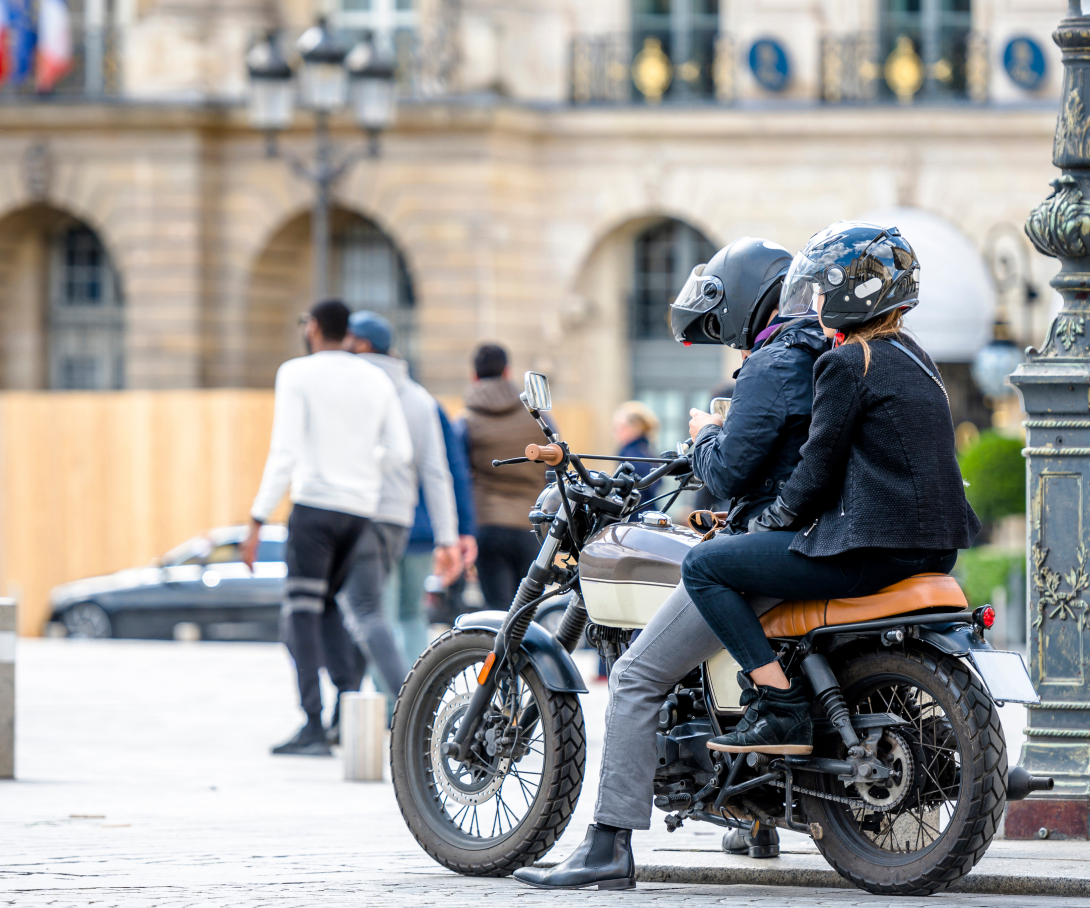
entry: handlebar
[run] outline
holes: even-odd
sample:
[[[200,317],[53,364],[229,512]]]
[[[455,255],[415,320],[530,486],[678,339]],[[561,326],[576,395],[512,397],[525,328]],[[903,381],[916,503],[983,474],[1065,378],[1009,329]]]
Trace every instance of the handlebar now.
[[[557,466],[564,460],[564,451],[558,444],[549,444],[544,446],[540,446],[536,444],[529,444],[525,450],[526,459],[532,462],[542,462],[551,466]]]
[[[650,472],[636,484],[635,489],[642,490],[648,488],[660,479],[664,477],[675,473],[682,472],[686,473],[691,471],[691,464],[688,456],[682,456],[665,464],[657,469]]]

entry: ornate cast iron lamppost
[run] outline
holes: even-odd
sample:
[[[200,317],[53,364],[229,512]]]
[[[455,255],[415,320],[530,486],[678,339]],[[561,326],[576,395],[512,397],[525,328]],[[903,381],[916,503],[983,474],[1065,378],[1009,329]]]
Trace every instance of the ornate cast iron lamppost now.
[[[1021,392],[1026,413],[1028,476],[1028,562],[1029,662],[1031,675],[1042,702],[1030,708],[1021,764],[1031,772],[1055,777],[1053,793],[1009,805],[1005,832],[1010,839],[1049,836],[1087,838],[1090,831],[1090,564],[1086,535],[1090,530],[1090,331],[1085,330],[1090,314],[1090,52],[1090,17],[1082,17],[1079,0],[1069,0],[1068,14],[1052,37],[1063,52],[1064,77],[1061,109],[1055,133],[1053,163],[1064,172],[1052,184],[1055,192],[1031,213],[1024,229],[1038,250],[1060,260],[1062,268],[1051,282],[1065,301],[1040,351],[1029,348],[1027,361],[1009,379]]]
[[[396,108],[394,67],[378,59],[372,44],[359,44],[350,50],[329,31],[323,18],[303,34],[296,45],[303,63],[296,92],[292,68],[281,53],[276,34],[272,32],[248,51],[246,62],[251,81],[250,122],[268,136],[268,156],[285,158],[295,173],[315,187],[315,203],[312,218],[313,271],[313,297],[319,301],[329,293],[330,214],[333,186],[360,157],[378,157],[378,134],[392,124]],[[296,94],[301,105],[315,114],[316,160],[309,166],[277,146],[277,134],[291,125]],[[350,106],[357,125],[370,136],[366,150],[350,153],[338,162],[334,160],[334,149],[329,133],[328,118],[341,111]]]

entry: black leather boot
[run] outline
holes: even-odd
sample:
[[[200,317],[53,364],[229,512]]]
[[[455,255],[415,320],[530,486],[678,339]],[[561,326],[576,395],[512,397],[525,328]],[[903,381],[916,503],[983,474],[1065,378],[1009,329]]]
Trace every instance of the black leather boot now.
[[[808,754],[812,752],[812,722],[810,714],[811,705],[806,695],[802,678],[795,677],[787,690],[764,686],[742,692],[741,702],[748,707],[743,717],[731,732],[711,739],[707,746],[712,750],[734,753],[754,752],[768,754]]]
[[[513,876],[520,881],[539,888],[556,889],[635,889],[635,874],[634,859],[631,848],[631,829],[607,831],[593,824],[588,827],[587,836],[569,858],[551,868],[524,867],[514,871]]]
[[[773,827],[767,828],[761,825],[755,835],[734,828],[724,835],[722,842],[722,847],[724,852],[737,855],[746,854],[752,858],[771,858],[778,857],[780,852],[778,831]]]

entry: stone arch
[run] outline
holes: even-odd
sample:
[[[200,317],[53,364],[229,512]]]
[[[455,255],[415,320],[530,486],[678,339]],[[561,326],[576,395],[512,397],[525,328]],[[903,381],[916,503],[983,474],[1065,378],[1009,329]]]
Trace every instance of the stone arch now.
[[[0,219],[0,389],[117,389],[125,386],[125,320],[123,280],[99,228],[67,210],[37,202],[9,212]]]
[[[563,317],[569,341],[567,361],[559,372],[563,394],[586,399],[585,388],[594,388],[593,400],[597,411],[594,421],[594,442],[597,449],[606,450],[612,447],[609,416],[619,403],[637,394],[655,408],[664,422],[661,443],[673,444],[682,426],[681,416],[699,398],[705,406],[708,389],[723,377],[725,366],[723,348],[681,348],[663,330],[646,337],[636,336],[632,320],[639,239],[664,225],[675,224],[703,239],[701,256],[715,250],[715,241],[688,218],[657,213],[645,213],[618,224],[602,236],[583,262],[571,284],[571,302]],[[680,289],[685,276],[673,277],[673,293]],[[668,312],[668,299],[663,298],[662,315],[664,323]],[[696,260],[677,269],[688,271]]]
[[[224,354],[231,367],[230,384],[258,387],[271,387],[278,366],[286,359],[302,354],[296,317],[311,306],[311,236],[309,211],[298,212],[284,220],[268,237],[263,247],[254,257],[248,270],[242,318],[225,333],[230,344]],[[374,220],[346,207],[336,207],[331,216],[331,293],[344,297],[350,308],[372,308],[385,312],[395,324],[399,337],[398,352],[410,359],[415,355],[415,288],[403,248]]]

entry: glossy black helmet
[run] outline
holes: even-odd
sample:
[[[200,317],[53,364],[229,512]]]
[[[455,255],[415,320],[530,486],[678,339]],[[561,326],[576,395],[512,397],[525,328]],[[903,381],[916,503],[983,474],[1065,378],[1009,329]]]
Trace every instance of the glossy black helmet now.
[[[784,247],[767,240],[743,236],[717,252],[708,263],[696,266],[672,305],[670,313],[671,328],[677,341],[687,344],[721,344],[749,350],[780,299],[780,285],[793,260]]]
[[[795,256],[783,285],[779,306],[781,316],[799,316],[815,310],[819,295],[824,295],[820,320],[827,327],[843,330],[868,322],[893,310],[914,308],[919,302],[919,264],[913,249],[896,228],[857,221],[842,221],[833,224],[813,236],[804,249]]]

